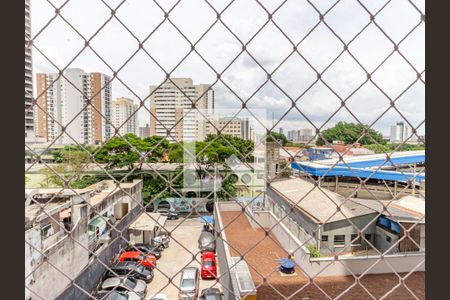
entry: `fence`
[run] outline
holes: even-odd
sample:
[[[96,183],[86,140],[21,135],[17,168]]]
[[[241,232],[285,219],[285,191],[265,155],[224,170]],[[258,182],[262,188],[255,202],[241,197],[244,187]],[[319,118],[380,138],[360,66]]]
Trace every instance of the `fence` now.
[[[27,299],[94,299],[103,274],[129,240],[128,225],[140,215],[166,199],[177,198],[177,206],[159,212],[174,217],[163,226],[149,216],[170,235],[171,242],[154,269],[155,279],[147,285],[147,294],[165,293],[170,298],[179,297],[181,271],[188,266],[205,269],[200,252],[195,246],[200,224],[188,220],[209,213],[213,202],[219,272],[213,280],[199,279],[200,293],[216,288],[228,299],[241,298],[231,271],[236,264],[230,257],[247,261],[259,299],[299,299],[424,298],[424,249],[425,198],[423,185],[418,189],[414,179],[424,176],[425,170],[405,161],[397,166],[392,159],[392,153],[425,149],[424,89],[425,85],[424,42],[425,13],[423,0],[401,0],[372,1],[352,0],[320,1],[311,0],[149,1],[119,0],[115,1],[25,0],[25,182],[32,173],[42,197],[48,194],[47,201],[38,201],[33,195],[26,199],[28,232],[25,239],[27,270],[25,281]],[[28,233],[38,240],[41,225],[70,223],[77,216],[74,207],[80,204],[89,207],[90,217],[104,217],[112,231],[108,245],[97,254],[87,244],[88,234],[77,237],[60,224],[72,245],[57,260],[46,263],[69,286],[58,296],[51,294],[52,279],[45,277],[45,270],[33,265],[34,254],[47,258],[41,243],[29,239]],[[105,178],[118,187],[133,209],[119,222],[111,222],[120,211],[111,209],[111,203],[71,202],[71,208],[50,213],[48,209],[56,201],[65,201],[69,195],[113,193],[94,184]],[[298,174],[290,163],[311,160],[312,164],[321,162],[306,154],[312,145],[334,157],[323,175]],[[296,275],[282,273],[278,263],[266,252],[270,250],[278,253],[293,252]],[[363,159],[372,152],[383,155],[380,163],[355,168],[347,159],[355,154]],[[64,262],[74,248],[91,258],[84,269],[69,268],[78,261]],[[352,184],[329,182],[329,173],[338,166],[347,168]],[[372,179],[387,167],[401,180],[386,180],[380,186]],[[280,203],[274,205],[265,192],[281,182],[290,188],[280,188]],[[127,185],[136,177],[143,180],[136,195]],[[400,232],[378,225],[379,217],[387,218]],[[389,254],[402,244],[418,253]],[[355,246],[370,247],[365,257],[352,254]],[[33,288],[33,280],[41,280],[48,286],[43,292]],[[379,248],[375,230],[383,231],[383,249]],[[293,136],[306,136],[310,139],[298,144]],[[201,209],[201,203],[207,203],[207,212]],[[48,216],[45,222],[37,217],[43,214]],[[303,219],[290,217],[294,214],[302,215]],[[306,190],[304,182],[312,183]]]

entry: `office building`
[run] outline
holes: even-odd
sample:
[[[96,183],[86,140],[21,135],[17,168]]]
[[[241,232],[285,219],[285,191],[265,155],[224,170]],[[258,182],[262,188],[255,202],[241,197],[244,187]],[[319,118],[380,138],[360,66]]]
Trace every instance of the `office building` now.
[[[37,103],[42,109],[37,110],[36,119],[37,127],[36,132],[37,136],[45,138],[48,142],[56,140],[56,143],[65,144],[72,144],[76,143],[85,144],[98,144],[110,138],[111,134],[111,90],[110,77],[101,73],[86,73],[82,69],[72,68],[64,71],[64,76],[59,76],[55,74],[37,73]],[[66,128],[62,133],[62,126]],[[87,105],[89,99],[90,105]]]
[[[29,41],[31,37],[31,27],[30,4],[30,0],[25,0],[25,138],[33,138],[35,134],[34,133],[34,120],[33,97],[33,93],[32,70],[32,51],[31,47],[27,47]]]
[[[170,140],[203,140],[206,134],[205,121],[202,121],[197,110],[188,111],[192,107],[194,102],[197,109],[204,112],[208,112],[212,110],[214,106],[214,93],[209,84],[204,84],[194,85],[192,79],[188,78],[172,78],[167,80],[161,86],[150,86],[150,109],[151,113],[150,120],[150,136],[155,135],[168,138]]]
[[[142,139],[149,137],[150,137],[150,128],[148,123],[143,127],[139,127],[139,137]]]
[[[401,122],[397,122],[396,125],[391,126],[390,135],[390,142],[394,142],[399,143],[407,141],[410,142],[414,142],[417,140],[417,136],[415,134],[410,137],[412,133],[412,129],[409,125],[402,121]]]
[[[138,134],[137,130],[138,124],[138,118],[137,113],[138,105],[134,104],[133,100],[126,98],[122,97],[116,99],[112,101],[112,105],[111,114],[112,112],[111,122],[114,127],[113,130],[114,132],[114,128],[119,129],[120,137],[128,133]]]

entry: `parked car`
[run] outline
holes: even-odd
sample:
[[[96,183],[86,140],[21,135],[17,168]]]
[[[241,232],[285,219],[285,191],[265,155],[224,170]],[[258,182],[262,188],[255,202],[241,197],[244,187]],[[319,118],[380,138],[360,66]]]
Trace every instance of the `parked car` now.
[[[98,291],[92,295],[94,297],[99,300],[140,300],[143,298],[137,294],[136,293],[127,291],[128,292],[120,291],[122,292],[117,291],[101,290],[102,291]]]
[[[160,214],[167,217],[167,219],[171,220],[172,219],[177,219],[179,218],[179,214],[176,212],[166,208],[160,208],[155,211]]]
[[[129,294],[136,294],[141,297],[145,297],[147,290],[147,286],[145,282],[141,280],[130,278],[123,276],[119,277],[106,278],[101,285],[101,290],[106,291],[110,291],[114,290],[120,292],[125,292]]]
[[[117,262],[112,265],[109,270],[106,271],[103,277],[104,279],[119,276],[126,276],[132,278],[143,280],[148,283],[151,282],[154,276],[152,269],[147,268],[139,263],[130,261],[123,261],[121,262]]]
[[[168,248],[170,240],[169,233],[163,230],[161,230],[159,234],[157,236],[152,239],[152,243],[156,245],[161,245],[165,248]]]
[[[217,274],[216,261],[216,257],[214,252],[206,251],[201,254],[201,278],[204,279],[209,279],[216,278]]]
[[[148,300],[166,300],[168,299],[166,295],[161,293],[157,294],[156,294],[149,297]]]
[[[150,254],[154,256],[158,261],[161,257],[161,250],[156,247],[152,247],[151,245],[142,243],[137,243],[139,244],[130,245],[125,248],[125,251],[139,251],[143,253],[144,254]]]
[[[199,248],[201,252],[208,251],[215,252],[215,239],[213,234],[207,231],[202,231],[198,240]]]
[[[223,293],[217,288],[206,288],[208,289],[203,289],[199,298],[201,300],[222,300],[223,298]]]
[[[192,300],[196,299],[198,295],[199,281],[199,271],[197,267],[187,267],[182,270],[180,282],[179,299],[188,300]]]
[[[137,262],[143,265],[143,266],[153,269],[156,265],[156,258],[152,255],[146,255],[138,251],[125,251],[120,255],[119,260],[121,262],[126,261]]]

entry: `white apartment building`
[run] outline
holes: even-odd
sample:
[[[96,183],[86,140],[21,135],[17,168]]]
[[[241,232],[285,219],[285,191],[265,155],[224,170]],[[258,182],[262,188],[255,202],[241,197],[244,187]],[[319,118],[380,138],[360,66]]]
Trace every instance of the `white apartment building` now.
[[[150,137],[150,128],[148,123],[143,127],[139,127],[139,137],[142,139],[146,139],[144,138]]]
[[[397,122],[396,125],[391,126],[390,135],[390,142],[395,142],[400,143],[405,141],[408,140],[408,142],[415,142],[417,139],[416,135],[411,136],[411,138],[409,138],[412,133],[412,130],[410,126],[402,121],[401,122]]]
[[[312,133],[312,129],[306,128],[305,129],[293,130],[291,130],[287,132],[287,139],[295,142],[308,142],[312,139],[313,135]]]
[[[29,48],[25,48],[25,121],[25,138],[34,138],[34,109],[32,108],[33,94],[32,69],[32,51],[30,46]],[[30,0],[25,0],[25,45],[26,47],[31,37],[31,27],[30,4]]]
[[[41,109],[36,111],[36,136],[44,138],[49,142],[57,139],[56,143],[65,144],[81,143],[82,144],[98,144],[110,138],[111,134],[111,90],[110,77],[101,73],[87,73],[81,69],[75,68],[71,68],[64,71],[64,76],[58,77],[58,74],[37,73],[37,102]],[[65,126],[65,131],[62,135],[62,126]],[[87,105],[87,100],[90,100],[91,105]]]
[[[193,106],[193,102],[196,103],[196,108],[201,111],[208,111],[214,107],[214,93],[209,84],[204,84],[194,85],[192,79],[188,78],[170,78],[164,82],[161,86],[150,86],[150,109],[151,113],[150,118],[150,136],[155,135],[165,137],[167,136],[169,140],[196,140],[200,141],[204,139],[206,134],[205,122],[201,122],[198,110],[188,111]],[[170,136],[167,135],[169,130]]]
[[[122,97],[116,99],[112,101],[112,106],[111,113],[112,111],[112,116],[111,120],[112,124],[115,128],[119,128],[119,134],[122,136],[128,133],[138,134],[137,130],[138,126],[138,117],[137,113],[138,105],[136,105],[132,99]]]

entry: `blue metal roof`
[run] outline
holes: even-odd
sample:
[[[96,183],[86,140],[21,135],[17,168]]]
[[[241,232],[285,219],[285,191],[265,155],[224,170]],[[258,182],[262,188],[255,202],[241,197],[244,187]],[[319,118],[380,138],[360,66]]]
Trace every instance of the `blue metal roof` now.
[[[404,152],[400,152],[392,155],[391,160],[393,162],[387,162],[385,156],[381,155],[369,155],[366,157],[360,157],[349,159],[344,159],[346,163],[340,163],[336,164],[336,160],[326,160],[310,162],[293,162],[291,165],[292,168],[305,172],[313,176],[337,176],[358,177],[362,179],[366,178],[387,180],[400,181],[405,181],[414,179],[417,183],[425,180],[425,173],[417,174],[409,172],[402,172],[383,170],[376,170],[376,167],[419,163],[425,163],[425,151],[414,151],[409,154]]]

